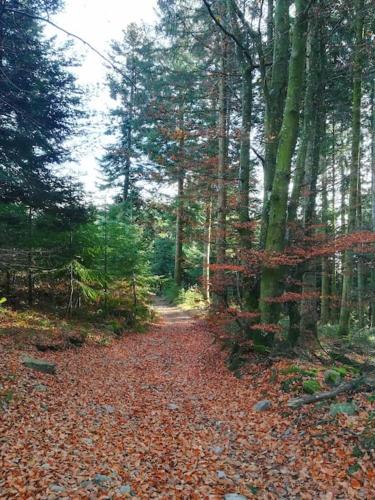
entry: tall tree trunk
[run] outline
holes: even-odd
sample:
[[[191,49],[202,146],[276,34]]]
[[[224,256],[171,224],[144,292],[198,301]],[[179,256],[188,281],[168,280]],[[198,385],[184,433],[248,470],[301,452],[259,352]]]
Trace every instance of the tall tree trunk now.
[[[296,16],[293,31],[293,41],[289,66],[289,70],[287,94],[276,160],[276,167],[269,207],[269,217],[265,248],[268,253],[282,253],[285,244],[288,195],[292,158],[295,148],[299,126],[299,118],[306,52],[307,17],[306,10],[308,4],[307,0],[296,0]],[[262,270],[260,300],[261,320],[263,324],[277,323],[279,316],[279,306],[273,303],[268,300],[279,295],[281,290],[281,282],[283,274],[282,266],[278,265],[274,267],[264,265]],[[267,343],[274,341],[270,334],[266,339]]]
[[[33,218],[32,209],[33,208],[29,207],[28,214],[28,226],[29,240],[28,263],[28,305],[31,307],[33,304],[33,272],[32,268],[33,264]]]
[[[330,319],[330,301],[329,297],[330,291],[330,272],[329,259],[325,255],[322,259],[322,269],[321,292],[321,308],[320,321],[323,326],[328,323]],[[327,236],[328,234],[328,205],[327,182],[327,176],[325,171],[323,171],[322,180],[322,222],[324,234]]]
[[[265,247],[269,219],[270,201],[275,172],[275,168],[281,127],[282,125],[288,79],[288,72],[289,50],[290,43],[289,38],[289,14],[290,0],[277,0],[274,10],[274,18],[272,23],[271,12],[268,21],[268,41],[270,45],[270,36],[273,41],[273,57],[270,81],[265,83],[269,87],[266,96],[265,129],[265,151],[264,174],[264,187],[263,206],[260,241],[261,248]],[[273,7],[273,2],[268,3]]]
[[[365,281],[364,266],[363,257],[360,253],[357,260],[357,304],[358,324],[359,328],[363,328],[365,325],[365,310],[364,301]],[[358,229],[362,229],[362,210],[361,187],[361,173],[359,170],[358,174],[357,201],[357,219],[356,226]]]
[[[360,165],[361,118],[362,84],[363,62],[362,52],[363,48],[364,10],[364,0],[355,0],[355,45],[353,65],[352,130],[352,144],[349,193],[349,208],[347,229],[348,235],[356,229],[358,197],[358,180]],[[351,289],[353,282],[353,254],[351,250],[346,250],[344,257],[343,279],[339,326],[339,332],[340,336],[345,336],[349,335]]]
[[[204,236],[204,246],[203,269],[203,291],[205,299],[210,303],[210,274],[211,252],[212,223],[212,199],[210,198],[206,203],[205,225]]]
[[[242,75],[243,79],[242,88],[242,118],[241,131],[240,154],[239,190],[238,201],[238,212],[240,224],[248,224],[250,220],[249,215],[249,200],[250,178],[250,136],[251,126],[252,104],[252,69],[247,66],[243,69]],[[250,247],[252,239],[249,226],[245,226],[239,230],[241,241],[241,247],[246,249]]]
[[[372,218],[372,229],[375,233],[375,78],[372,83],[371,94],[371,196]],[[375,297],[371,297],[371,326],[374,327],[375,325]],[[372,269],[371,276],[372,274],[372,289],[375,290],[375,269]]]
[[[228,156],[228,139],[227,135],[228,119],[228,90],[227,86],[228,58],[228,40],[225,34],[221,34],[221,74],[219,82],[219,102],[218,131],[218,160],[217,183],[217,215],[216,238],[216,263],[220,265],[225,264],[226,256],[226,213],[227,209],[226,205],[227,199],[226,193],[227,189],[226,184]],[[215,305],[219,308],[225,307],[226,299],[226,291],[224,285],[225,272],[219,269],[216,273],[216,282]]]
[[[176,236],[175,255],[174,278],[177,287],[181,287],[183,279],[183,229],[184,207],[184,169],[182,164],[180,163],[178,171],[178,186],[177,203],[176,226]]]
[[[123,201],[125,202],[128,200],[130,188],[131,167],[132,149],[133,118],[134,110],[134,105],[135,85],[134,87],[135,76],[134,59],[132,55],[132,61],[131,76],[132,80],[130,84],[130,89],[129,102],[127,103],[128,111],[128,115],[126,119],[125,128],[125,148],[126,152],[125,161],[124,175],[123,188]]]

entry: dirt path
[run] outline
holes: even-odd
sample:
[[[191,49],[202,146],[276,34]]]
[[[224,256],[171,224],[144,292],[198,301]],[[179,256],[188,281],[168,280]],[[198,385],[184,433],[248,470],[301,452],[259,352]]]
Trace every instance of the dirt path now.
[[[33,373],[20,365],[19,356],[5,355],[5,369],[8,374],[17,373],[17,394],[14,402],[0,417],[0,498],[125,498],[131,494],[138,499],[221,499],[227,493],[237,493],[249,498],[371,498],[369,482],[361,484],[361,497],[347,482],[343,473],[347,464],[343,462],[343,471],[337,468],[336,444],[320,431],[314,434],[306,432],[297,415],[285,412],[285,401],[279,398],[270,379],[272,372],[257,367],[254,373],[239,381],[226,369],[220,352],[207,331],[207,324],[159,301],[156,307],[163,319],[145,334],[131,334],[108,348],[85,347],[79,350],[45,355],[48,359],[56,361],[59,367],[57,377]],[[272,408],[263,414],[253,411],[253,404],[266,396],[274,401]],[[346,440],[339,452],[345,453],[350,443]]]

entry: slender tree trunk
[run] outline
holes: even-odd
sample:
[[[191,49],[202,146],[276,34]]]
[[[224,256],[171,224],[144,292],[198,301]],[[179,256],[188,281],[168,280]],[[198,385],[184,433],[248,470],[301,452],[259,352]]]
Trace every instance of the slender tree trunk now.
[[[372,83],[371,94],[371,196],[372,218],[372,229],[375,233],[375,78]],[[375,325],[375,299],[373,296],[371,299],[371,326],[374,327]],[[372,277],[372,289],[375,290],[375,269],[372,269],[371,273]]]
[[[28,305],[31,307],[33,304],[33,273],[32,269],[33,263],[33,227],[32,212],[32,208],[29,206],[28,217],[29,242],[28,263]]]
[[[204,246],[203,269],[203,290],[205,299],[210,303],[210,274],[211,252],[212,223],[212,202],[211,198],[207,201],[206,206],[205,228],[204,235]]]
[[[174,279],[177,287],[181,287],[183,279],[183,229],[184,207],[184,170],[182,165],[180,164],[179,168],[178,177],[178,185],[177,206],[176,229],[176,237],[175,256]]]
[[[239,222],[245,226],[239,230],[241,241],[241,248],[248,249],[251,245],[252,237],[248,224],[250,220],[249,215],[249,201],[250,179],[251,168],[250,165],[250,136],[251,126],[252,104],[252,69],[246,65],[242,73],[243,78],[242,89],[242,119],[241,132],[240,155],[239,189],[238,202],[238,208]]]
[[[355,0],[356,17],[355,22],[355,27],[356,39],[353,64],[353,88],[352,121],[352,146],[350,176],[349,195],[349,204],[348,225],[347,230],[348,234],[352,233],[356,228],[358,199],[358,183],[360,164],[361,119],[362,84],[363,62],[362,58],[363,42],[364,16],[364,0]],[[353,254],[351,250],[346,250],[344,257],[343,280],[342,290],[340,316],[339,325],[339,335],[344,336],[349,335],[351,289],[353,282]]]
[[[217,264],[221,265],[225,264],[226,256],[226,213],[227,209],[226,205],[227,199],[226,193],[227,189],[226,185],[228,153],[228,139],[227,135],[228,119],[228,90],[227,86],[228,58],[228,39],[223,33],[221,36],[221,74],[219,82],[219,105],[218,128],[218,160],[217,183],[217,217],[216,240],[216,260]],[[224,308],[226,302],[225,298],[226,292],[224,285],[225,274],[223,270],[217,270],[215,280],[216,287],[215,300],[215,305],[219,308]]]
[[[304,228],[306,236],[310,238],[314,237],[315,230],[313,226],[316,222],[316,212],[315,214],[317,191],[317,182],[321,157],[325,155],[325,150],[321,156],[321,144],[324,140],[325,134],[325,114],[316,101],[316,116],[313,131],[313,139],[311,145],[311,153],[308,154],[308,159],[304,184],[307,189],[307,194],[304,205]],[[300,342],[307,346],[312,347],[316,347],[318,315],[318,299],[311,295],[317,292],[317,261],[311,258],[307,263],[303,277],[303,284],[302,291],[304,295],[311,294],[310,298],[303,298],[301,306],[301,335]]]
[[[359,328],[363,328],[365,325],[365,309],[364,302],[365,280],[364,267],[363,256],[359,253],[357,260],[357,304],[358,324]],[[358,173],[357,202],[357,219],[356,226],[358,229],[362,229],[362,210],[361,187],[361,173],[359,169]]]
[[[307,17],[306,10],[308,4],[307,0],[296,0],[296,16],[293,31],[293,41],[289,66],[288,88],[276,160],[276,166],[269,206],[269,217],[265,248],[268,253],[280,253],[284,250],[287,213],[288,193],[292,158],[295,148],[299,126],[299,117],[306,52]],[[283,273],[280,264],[273,267],[265,265],[262,270],[260,300],[261,320],[263,324],[277,323],[279,318],[279,307],[274,303],[270,303],[269,300],[279,295],[282,288],[281,283]],[[273,335],[267,336],[266,342],[273,342]]]
[[[332,210],[332,228],[333,236],[336,236],[337,222],[336,195],[336,164],[337,160],[336,141],[336,126],[335,119],[333,116],[332,131]],[[337,286],[336,255],[334,254],[330,260],[328,260],[331,287],[330,285],[330,292],[333,299],[330,303],[330,319],[332,323],[336,323],[338,318],[338,309],[336,303],[337,290]]]
[[[135,74],[134,63],[132,63],[132,67],[131,71],[132,77],[132,81],[130,85],[130,91],[129,102],[127,103],[128,111],[128,115],[126,119],[125,129],[125,138],[126,142],[125,146],[126,152],[124,173],[123,194],[123,201],[125,202],[128,200],[130,188],[131,167],[132,149],[133,118],[134,108],[134,102],[135,88],[134,84],[135,78]],[[133,62],[133,55],[132,60]]]
[[[321,293],[321,308],[320,321],[322,325],[328,324],[330,317],[330,301],[329,297],[330,291],[330,275],[329,277],[330,270],[329,261],[328,257],[322,257],[322,270]],[[327,235],[328,233],[328,206],[327,183],[327,176],[325,171],[323,171],[322,180],[322,222],[324,234]]]

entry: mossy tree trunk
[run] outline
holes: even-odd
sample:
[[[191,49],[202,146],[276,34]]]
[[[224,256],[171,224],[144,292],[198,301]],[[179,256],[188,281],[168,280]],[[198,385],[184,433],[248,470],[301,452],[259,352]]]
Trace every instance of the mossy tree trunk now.
[[[294,22],[292,47],[289,66],[287,94],[277,153],[275,173],[272,186],[272,190],[269,202],[269,218],[265,243],[265,250],[269,253],[280,253],[284,250],[286,231],[288,196],[291,168],[291,163],[295,148],[299,126],[299,119],[306,52],[307,24],[307,12],[308,2],[304,0],[295,1],[296,9],[296,17]],[[270,303],[269,299],[279,296],[282,289],[283,268],[280,264],[274,267],[264,265],[262,271],[260,297],[261,320],[263,324],[277,323],[279,318],[279,306],[274,303]],[[265,336],[265,343],[272,343],[273,335],[269,334]]]
[[[283,114],[285,103],[288,81],[288,66],[289,60],[290,38],[289,32],[290,26],[289,10],[290,4],[290,0],[277,0],[274,7],[273,2],[269,2],[269,7],[273,9],[269,12],[267,36],[268,36],[268,52],[273,39],[273,46],[272,67],[269,80],[266,84],[268,89],[266,93],[265,134],[264,188],[262,217],[260,241],[262,248],[265,248],[270,206],[270,201],[275,171],[280,132],[283,121]],[[273,22],[271,18],[273,12]]]
[[[355,43],[353,67],[353,85],[352,108],[352,143],[349,192],[349,202],[347,232],[349,234],[356,230],[357,223],[358,195],[358,184],[360,164],[361,122],[362,83],[363,65],[363,57],[362,53],[363,49],[364,13],[364,0],[355,0]],[[343,266],[343,278],[340,313],[339,324],[339,336],[348,336],[350,328],[351,296],[351,288],[353,284],[353,252],[349,249],[345,252]]]
[[[221,60],[218,103],[219,108],[218,121],[218,159],[217,182],[217,214],[216,237],[216,263],[220,265],[225,264],[226,258],[226,234],[227,188],[226,184],[227,178],[228,152],[228,80],[228,40],[225,34],[221,33]],[[217,270],[215,280],[216,288],[214,301],[216,306],[220,309],[225,307],[226,302],[224,282],[225,272],[221,270]]]

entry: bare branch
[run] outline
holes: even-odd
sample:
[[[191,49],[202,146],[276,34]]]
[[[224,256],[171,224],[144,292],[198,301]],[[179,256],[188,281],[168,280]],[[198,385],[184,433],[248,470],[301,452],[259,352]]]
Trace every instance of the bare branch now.
[[[124,77],[125,80],[129,83],[133,85],[134,83],[131,78],[127,75],[108,57],[102,53],[88,42],[79,36],[63,28],[52,21],[48,18],[46,18],[20,10],[12,9],[5,7],[5,11],[11,12],[15,14],[44,22],[52,26],[58,30],[75,39],[79,41],[100,57],[103,60],[113,69]]]
[[[247,47],[245,47],[237,37],[231,32],[226,29],[224,25],[220,22],[218,18],[214,13],[210,4],[207,0],[202,0],[205,5],[210,16],[214,21],[217,26],[230,38],[235,42],[238,47],[242,50],[246,58],[249,62],[252,68],[254,69],[255,67],[252,60],[252,56]]]

